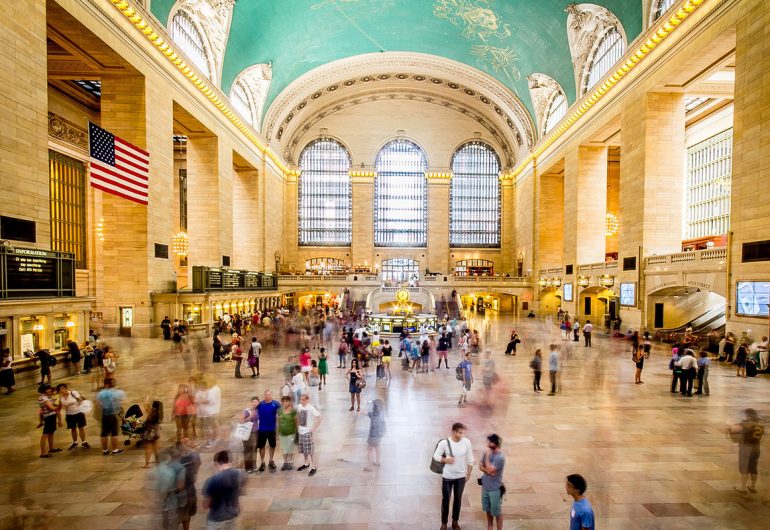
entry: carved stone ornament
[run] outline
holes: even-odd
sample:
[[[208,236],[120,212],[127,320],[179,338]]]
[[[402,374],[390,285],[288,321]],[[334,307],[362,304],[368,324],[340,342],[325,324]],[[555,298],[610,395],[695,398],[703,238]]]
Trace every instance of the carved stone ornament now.
[[[563,91],[559,83],[547,75],[540,73],[534,73],[528,76],[529,91],[535,108],[535,112],[538,123],[538,130],[542,130],[544,126],[545,116],[548,109],[548,105],[551,100],[555,92]]]
[[[88,147],[88,138],[86,130],[71,122],[49,111],[48,116],[48,133],[50,137],[69,144],[80,150],[87,151]]]
[[[264,108],[264,104],[268,93],[272,76],[272,68],[271,64],[265,63],[250,66],[240,73],[233,84],[240,83],[247,91],[253,111],[252,117],[255,128],[259,128]]]
[[[183,10],[192,17],[202,31],[209,45],[209,52],[214,68],[212,72],[214,80],[218,86],[220,82],[225,50],[229,34],[233,10],[236,0],[178,0],[170,15],[169,23],[172,19],[177,10]]]
[[[568,40],[574,69],[576,86],[579,94],[589,56],[596,43],[609,29],[614,28],[618,30],[625,40],[625,34],[621,24],[615,15],[605,8],[594,4],[576,4],[572,3],[567,6],[565,10],[568,14],[567,23]]]

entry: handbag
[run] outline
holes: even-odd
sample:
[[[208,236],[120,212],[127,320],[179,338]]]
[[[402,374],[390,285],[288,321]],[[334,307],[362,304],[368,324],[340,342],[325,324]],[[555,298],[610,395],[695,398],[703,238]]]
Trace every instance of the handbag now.
[[[439,474],[443,474],[443,471],[445,464],[441,462],[436,460],[431,455],[431,462],[429,467],[432,472]],[[450,456],[453,457],[453,454],[451,448],[451,444],[448,439],[446,439],[447,443],[448,451]],[[436,447],[434,450],[434,454],[439,445],[441,440],[439,440],[436,445]],[[446,453],[442,456],[445,457]]]
[[[80,402],[80,409],[83,414],[86,415],[90,414],[93,410],[94,409],[94,405],[92,401],[87,399],[85,399]]]
[[[366,387],[366,380],[363,378],[358,378],[355,383],[356,387],[360,389],[362,389]]]
[[[233,433],[233,437],[242,441],[248,441],[251,435],[253,426],[253,422],[246,422],[237,424]]]

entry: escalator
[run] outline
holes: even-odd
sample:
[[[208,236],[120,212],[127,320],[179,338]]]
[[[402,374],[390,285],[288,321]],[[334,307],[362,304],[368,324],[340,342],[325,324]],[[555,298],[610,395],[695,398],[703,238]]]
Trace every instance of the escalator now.
[[[688,327],[692,327],[692,333],[698,337],[698,345],[705,340],[708,341],[716,336],[720,337],[724,335],[726,320],[726,315],[724,307],[715,307],[704,313],[700,316],[683,325],[677,327],[660,329],[655,333],[656,340],[666,342],[676,342],[682,340]]]

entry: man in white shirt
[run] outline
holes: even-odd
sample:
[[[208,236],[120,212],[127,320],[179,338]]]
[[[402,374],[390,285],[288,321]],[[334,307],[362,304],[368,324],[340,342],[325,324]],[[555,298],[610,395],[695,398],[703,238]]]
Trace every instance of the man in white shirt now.
[[[439,442],[434,452],[433,459],[444,464],[442,475],[442,485],[441,530],[447,530],[450,496],[454,495],[452,510],[452,530],[459,530],[459,519],[463,492],[466,481],[470,479],[474,461],[471,444],[469,440],[463,436],[466,428],[462,423],[454,423],[452,427],[452,436]]]
[[[680,386],[681,394],[692,398],[693,381],[697,372],[697,360],[694,356],[692,349],[686,349],[683,356],[679,360],[675,362],[675,365],[682,368],[681,382]]]
[[[580,326],[579,322],[577,318],[576,317],[572,326],[573,337],[573,341],[578,342],[579,340],[579,336]]]
[[[760,370],[764,371],[768,369],[769,362],[770,358],[770,343],[767,336],[763,336],[761,341],[756,346],[759,354],[760,366],[759,365]]]
[[[583,328],[583,334],[585,342],[585,347],[591,347],[591,337],[593,329],[593,325],[592,325],[590,320],[587,321]]]
[[[211,447],[216,440],[218,435],[217,428],[217,421],[221,406],[221,389],[218,385],[215,384],[203,390],[199,390],[196,394],[195,401],[197,409],[196,413],[201,425],[201,429],[206,439],[205,447]]]

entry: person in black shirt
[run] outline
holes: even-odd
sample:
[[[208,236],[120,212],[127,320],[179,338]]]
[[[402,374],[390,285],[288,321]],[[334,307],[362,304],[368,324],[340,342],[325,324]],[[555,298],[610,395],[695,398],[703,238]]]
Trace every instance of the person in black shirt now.
[[[203,507],[209,510],[207,521],[210,528],[235,528],[236,520],[240,512],[239,498],[243,491],[246,481],[246,476],[241,470],[232,468],[229,451],[221,451],[216,454],[214,459],[218,472],[209,478],[205,483],[203,489]]]
[[[171,340],[171,324],[170,320],[168,316],[165,316],[160,325],[163,334],[164,340]]]
[[[447,357],[447,353],[450,347],[450,342],[448,337],[446,333],[442,333],[439,339],[437,348],[438,358],[438,363],[436,368],[440,368],[441,361],[442,357],[448,370],[449,367]]]
[[[33,354],[38,358],[40,363],[41,377],[40,385],[46,383],[50,385],[51,381],[51,366],[55,363],[53,363],[51,354],[46,349],[42,349]]]

